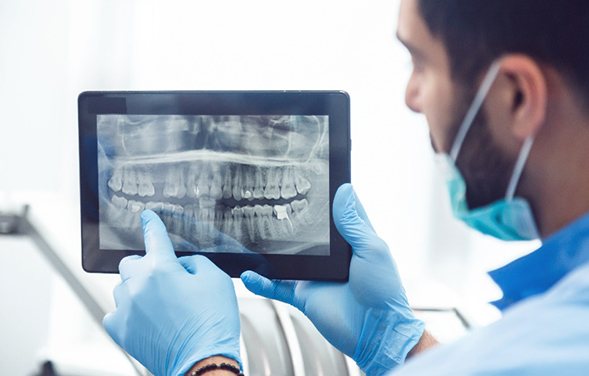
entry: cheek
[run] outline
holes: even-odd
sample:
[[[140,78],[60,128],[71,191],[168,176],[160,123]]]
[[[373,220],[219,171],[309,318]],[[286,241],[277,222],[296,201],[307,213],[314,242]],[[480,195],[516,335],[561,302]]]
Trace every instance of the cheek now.
[[[454,116],[454,105],[455,95],[453,95],[450,85],[443,81],[435,80],[430,80],[428,85],[423,85],[422,100],[423,112],[426,117],[434,146],[437,152],[449,152],[453,141],[453,134],[452,130],[456,127]]]

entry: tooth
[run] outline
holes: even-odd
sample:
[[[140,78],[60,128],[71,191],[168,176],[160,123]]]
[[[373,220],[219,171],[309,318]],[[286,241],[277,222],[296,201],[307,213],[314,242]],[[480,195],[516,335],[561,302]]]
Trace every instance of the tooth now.
[[[251,169],[244,166],[242,169],[242,197],[246,199],[251,200],[254,198],[253,195],[254,180],[251,171]]]
[[[222,227],[223,223],[223,217],[224,213],[222,209],[218,209],[220,210],[214,210],[214,227],[216,231],[221,232]],[[215,239],[215,242],[219,241],[217,240],[219,239]]]
[[[232,189],[233,197],[236,201],[240,201],[242,199],[241,190],[241,166],[235,166],[232,182]]]
[[[274,186],[272,182],[272,181],[274,177],[274,169],[269,167],[265,175],[264,193],[264,197],[267,199],[271,199],[273,195],[270,188]]]
[[[310,190],[311,186],[311,185],[310,181],[300,174],[297,173],[296,176],[295,180],[296,190],[297,190],[299,194],[305,194]]]
[[[212,230],[211,215],[213,215],[213,219],[214,221],[215,200],[207,197],[205,198],[201,197],[198,202],[198,207],[194,207],[194,224],[192,228],[194,232],[194,235],[198,242],[199,248],[209,248],[212,244]]]
[[[254,211],[257,221],[257,228],[260,238],[263,240],[276,238],[276,231],[273,225],[272,220],[272,214],[273,210],[270,205],[263,205],[265,206],[258,205],[254,205]]]
[[[264,198],[264,181],[261,168],[255,168],[254,187],[253,192],[253,196],[255,199],[259,199]]]
[[[304,199],[300,200],[294,200],[291,204],[291,206],[295,214],[299,213],[303,211],[308,207],[308,203],[307,199]]]
[[[274,211],[274,213],[276,216],[278,220],[282,220],[290,218],[288,217],[290,210],[290,204],[285,204],[287,205],[276,205],[273,207]]]
[[[172,212],[172,216],[173,216],[176,229],[176,233],[179,234],[183,233],[183,224],[184,208],[181,206],[177,205],[173,205]]]
[[[194,210],[193,206],[190,205],[184,208],[183,222],[184,220],[184,232],[183,234],[185,238],[193,239],[195,234],[194,233]]]
[[[202,209],[195,207],[193,211],[192,210],[192,215],[190,219],[190,226],[189,228],[191,232],[196,244],[198,248],[202,247],[201,241],[202,237],[201,237],[203,225],[202,217],[203,213],[202,214]]]
[[[297,193],[294,184],[294,174],[292,168],[286,168],[284,171],[281,187],[281,194],[282,198],[286,199],[290,199],[296,197]]]
[[[147,209],[151,210],[158,214],[161,213],[164,204],[160,202],[147,202],[146,206],[146,210]]]
[[[181,199],[185,197],[186,195],[186,188],[184,175],[183,170],[183,168],[179,167],[178,166],[176,177],[177,175],[178,181],[178,193],[176,197]]]
[[[231,233],[232,221],[233,219],[231,213],[231,209],[229,208],[225,208],[222,213],[222,217],[221,222],[219,228],[220,232],[233,238],[233,234]]]
[[[262,211],[262,206],[260,205],[256,205],[253,207],[254,215],[254,221],[255,229],[257,237],[258,238],[263,240],[266,239],[266,232],[264,227]]]
[[[198,170],[196,166],[192,165],[188,170],[188,174],[186,180],[186,186],[187,196],[191,198],[196,198],[197,196],[197,191],[198,185],[197,187]]]
[[[262,213],[265,226],[265,227],[269,232],[269,238],[274,239],[276,239],[279,235],[277,230],[274,225],[275,223],[272,216],[273,211],[273,207],[269,205],[263,205],[262,208]]]
[[[238,207],[232,209],[231,213],[233,220],[232,232],[234,239],[241,243],[243,242],[243,219],[244,219],[243,215],[244,213],[242,208]]]
[[[170,198],[168,197],[184,198],[186,194],[186,188],[184,182],[184,175],[181,168],[170,167],[168,171],[163,193],[165,197]]]
[[[223,198],[227,199],[231,197],[232,195],[232,185],[231,172],[231,168],[232,167],[228,166],[224,169],[223,176]]]
[[[210,183],[210,196],[216,200],[220,199],[223,195],[222,188],[222,182],[223,184],[221,172],[220,167],[215,165],[212,169],[212,177]]]
[[[213,199],[209,197],[203,197],[198,200],[199,208],[203,209],[214,208],[216,201]]]
[[[275,172],[274,180],[275,187],[273,190],[273,199],[280,199],[280,194],[281,196],[280,189],[280,183],[283,173],[282,174],[282,169],[278,168],[274,168]]]
[[[277,168],[270,168],[267,175],[267,183],[264,192],[264,197],[268,199],[280,199],[280,190],[279,186],[280,174],[280,170]]]
[[[249,237],[251,242],[254,242],[256,239],[255,228],[256,230],[254,215],[254,208],[250,206],[245,206],[244,208],[243,206],[244,217],[246,224],[248,232]]]
[[[205,210],[205,236],[207,244],[208,247],[212,246],[214,242],[214,227],[215,215],[215,211],[214,207]]]
[[[175,205],[168,203],[162,203],[162,208],[159,215],[162,220],[165,224],[168,231],[173,232],[175,232],[174,223],[174,209]]]
[[[236,239],[236,235],[234,223],[235,218],[234,217],[234,212],[235,211],[230,208],[226,208],[224,211],[223,216],[222,232],[232,238],[236,240],[241,240],[237,238]]]
[[[123,182],[123,178],[121,169],[117,168],[116,168],[113,173],[111,177],[108,181],[108,187],[115,192],[119,192],[122,188]]]
[[[293,215],[295,222],[304,225],[310,224],[310,219],[307,210],[309,206],[308,202],[306,199],[296,200],[290,203],[293,210]]]
[[[175,233],[183,237],[185,236],[184,219],[184,210],[183,206],[175,205],[173,211],[174,221]]]
[[[116,207],[121,209],[125,209],[127,206],[127,199],[126,199],[123,197],[119,197],[115,195],[114,195],[111,200],[112,204]]]
[[[167,232],[178,233],[178,229],[176,226],[176,215],[175,211],[176,205],[168,203],[162,203],[163,208],[160,216],[164,222],[166,226]]]
[[[163,203],[163,211],[168,214],[169,214],[173,213],[175,206],[174,204],[168,203]]]
[[[128,203],[128,208],[130,212],[136,213],[142,211],[145,207],[145,206],[142,202],[131,200],[129,200]]]
[[[162,222],[163,222],[167,232],[170,233],[176,233],[176,230],[174,226],[174,220],[172,216],[167,216],[167,215],[161,217]]]
[[[294,233],[294,228],[290,218],[292,214],[292,209],[290,203],[285,205],[276,205],[273,207],[273,211],[276,216],[276,223],[279,230],[283,235],[284,237],[288,237]]]
[[[185,208],[185,231],[189,232],[196,246],[200,248],[200,237],[202,225],[202,221],[200,220],[201,210],[194,206],[192,209]]]
[[[124,176],[122,188],[123,193],[127,194],[128,195],[135,195],[138,193],[137,190],[137,179],[135,171],[131,169],[127,169],[124,174]]]
[[[137,174],[138,180],[138,194],[142,197],[143,197],[150,196],[148,197],[154,196],[155,192],[155,190],[151,177],[148,173],[144,172],[140,172]]]
[[[199,177],[197,182],[196,195],[197,198],[210,196],[210,171],[208,166],[203,166],[199,173]]]
[[[202,248],[206,247],[207,242],[206,231],[207,226],[206,221],[207,216],[206,211],[209,209],[201,208],[196,212],[197,217],[196,222],[196,234],[199,241],[199,246]]]

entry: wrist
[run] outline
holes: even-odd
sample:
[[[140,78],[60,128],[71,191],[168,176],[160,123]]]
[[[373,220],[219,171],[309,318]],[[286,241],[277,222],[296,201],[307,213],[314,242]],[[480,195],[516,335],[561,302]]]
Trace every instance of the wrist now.
[[[203,348],[197,349],[192,349],[189,354],[186,354],[178,359],[176,365],[170,375],[179,376],[183,376],[189,374],[189,370],[193,370],[194,366],[210,360],[219,358],[223,359],[219,363],[237,364],[238,369],[241,369],[239,342],[238,336],[237,339],[231,339],[231,341],[224,341],[220,340],[213,346],[203,346]],[[209,372],[206,376],[211,376]]]
[[[409,353],[407,357],[408,359],[424,351],[437,345],[438,341],[427,331],[424,331],[421,337],[418,342]]]
[[[236,368],[236,369],[240,369],[240,364],[236,360],[222,356],[213,356],[202,360],[198,362],[190,369],[185,373],[185,376],[189,376],[193,373],[210,365],[216,365],[227,364],[232,366]],[[206,376],[236,376],[235,372],[221,369],[217,369],[206,372]]]
[[[353,358],[361,369],[368,375],[382,375],[403,364],[409,353],[418,343],[423,334],[426,325],[420,320],[416,319],[409,309],[405,311],[394,310],[383,310],[371,309],[367,313],[359,340]]]

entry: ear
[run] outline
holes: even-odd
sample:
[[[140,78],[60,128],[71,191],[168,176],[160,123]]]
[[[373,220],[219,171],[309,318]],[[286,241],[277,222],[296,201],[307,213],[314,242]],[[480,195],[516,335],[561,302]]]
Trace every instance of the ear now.
[[[536,135],[544,123],[546,116],[548,98],[547,97],[547,81],[544,73],[539,64],[529,57],[524,55],[505,55],[501,60],[501,74],[506,77],[509,83],[507,89],[507,97],[511,104],[512,111],[510,115],[512,125],[511,130],[514,136],[521,141],[531,136]]]

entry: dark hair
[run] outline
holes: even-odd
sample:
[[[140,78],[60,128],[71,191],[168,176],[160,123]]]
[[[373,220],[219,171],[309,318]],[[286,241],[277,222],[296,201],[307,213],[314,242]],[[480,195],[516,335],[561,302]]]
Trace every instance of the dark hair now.
[[[420,12],[431,33],[443,42],[449,56],[452,76],[459,82],[466,83],[475,79],[485,71],[494,59],[508,53],[521,53],[556,69],[583,98],[583,103],[589,103],[589,0],[418,0]]]

